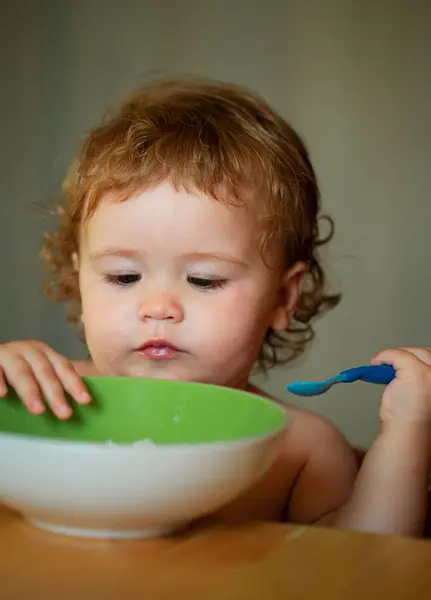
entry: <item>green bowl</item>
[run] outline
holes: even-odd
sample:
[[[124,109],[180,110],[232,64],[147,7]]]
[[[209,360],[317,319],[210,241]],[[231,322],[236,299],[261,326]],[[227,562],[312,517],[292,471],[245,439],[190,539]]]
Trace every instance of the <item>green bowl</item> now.
[[[275,403],[250,393],[204,384],[152,379],[103,377],[83,378],[92,397],[91,404],[83,406],[73,403],[73,416],[67,421],[58,420],[49,410],[39,416],[31,415],[12,390],[7,398],[0,400],[0,501],[16,509],[38,526],[58,532],[95,537],[139,537],[165,534],[219,508],[253,485],[270,467],[278,454],[288,422],[286,410]]]

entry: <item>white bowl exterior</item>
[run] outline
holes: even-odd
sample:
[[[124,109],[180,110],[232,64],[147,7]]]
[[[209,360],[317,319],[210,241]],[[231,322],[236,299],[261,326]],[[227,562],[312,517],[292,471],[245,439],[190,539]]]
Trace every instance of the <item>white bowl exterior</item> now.
[[[116,446],[54,441],[0,433],[0,501],[20,512],[29,520],[41,526],[73,534],[106,537],[128,537],[172,530],[218,509],[239,495],[259,479],[268,470],[278,454],[284,430],[268,437],[229,443],[176,446]]]

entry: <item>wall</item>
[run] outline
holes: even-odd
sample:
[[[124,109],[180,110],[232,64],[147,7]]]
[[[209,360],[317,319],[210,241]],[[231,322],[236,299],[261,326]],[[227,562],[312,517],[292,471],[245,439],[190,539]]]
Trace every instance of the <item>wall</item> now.
[[[326,257],[335,289],[343,292],[343,304],[318,324],[318,335],[310,353],[296,365],[274,371],[264,385],[271,392],[287,399],[285,384],[294,379],[325,377],[368,360],[379,348],[394,344],[429,344],[431,287],[428,283],[430,203],[428,199],[431,147],[431,71],[426,64],[431,51],[431,5],[416,1],[328,0],[324,3],[302,0],[181,0],[124,0],[120,1],[86,0],[0,2],[0,57],[3,79],[0,150],[0,196],[1,200],[0,241],[0,339],[42,338],[68,356],[77,357],[85,352],[66,323],[63,307],[53,306],[40,294],[40,269],[37,255],[44,223],[34,204],[55,194],[69,160],[90,126],[126,92],[152,75],[201,74],[245,84],[262,94],[295,125],[307,140],[322,186],[324,207],[336,219],[337,235]],[[378,430],[379,388],[358,384],[348,387],[339,386],[328,395],[301,403],[330,417],[354,443],[369,444]]]

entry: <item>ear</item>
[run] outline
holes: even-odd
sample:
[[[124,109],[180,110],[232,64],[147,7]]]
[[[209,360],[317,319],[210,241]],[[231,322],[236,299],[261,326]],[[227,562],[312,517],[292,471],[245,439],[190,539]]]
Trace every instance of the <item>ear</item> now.
[[[277,296],[277,302],[274,309],[272,321],[270,325],[273,330],[283,330],[287,329],[291,318],[296,309],[302,290],[304,277],[306,269],[305,263],[299,262],[293,265],[290,269],[286,270],[282,276]]]
[[[74,252],[71,257],[73,268],[76,271],[80,270],[79,269],[79,261],[78,254],[75,252]]]
[[[79,270],[79,258],[77,253],[75,252],[74,252],[71,257],[73,268],[75,272],[78,272]],[[83,324],[84,323],[83,316],[82,312],[80,316],[80,320]]]

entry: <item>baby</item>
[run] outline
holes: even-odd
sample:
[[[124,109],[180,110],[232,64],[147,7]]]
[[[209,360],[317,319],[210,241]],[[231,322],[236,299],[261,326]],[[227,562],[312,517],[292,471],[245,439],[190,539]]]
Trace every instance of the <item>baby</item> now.
[[[211,82],[176,80],[150,84],[125,101],[118,112],[90,133],[64,184],[65,203],[59,212],[61,227],[46,236],[44,255],[55,276],[49,291],[57,299],[71,302],[73,320],[81,322],[91,361],[72,362],[39,341],[12,342],[0,346],[0,397],[11,384],[34,415],[46,410],[42,397],[59,418],[69,418],[72,410],[66,402],[64,389],[80,404],[91,401],[80,376],[103,375],[177,379],[215,384],[266,395],[248,381],[255,365],[264,370],[298,355],[312,336],[311,319],[336,305],[338,297],[326,293],[326,282],[317,251],[323,241],[318,232],[319,195],[315,174],[303,143],[293,129],[260,98],[239,87]],[[384,391],[381,407],[382,430],[358,473],[352,448],[332,425],[314,414],[289,406],[292,422],[277,462],[255,487],[210,518],[217,521],[264,520],[316,523],[362,530],[420,535],[424,526],[431,455],[431,352],[426,348],[386,350],[373,360],[395,365],[398,377]]]

